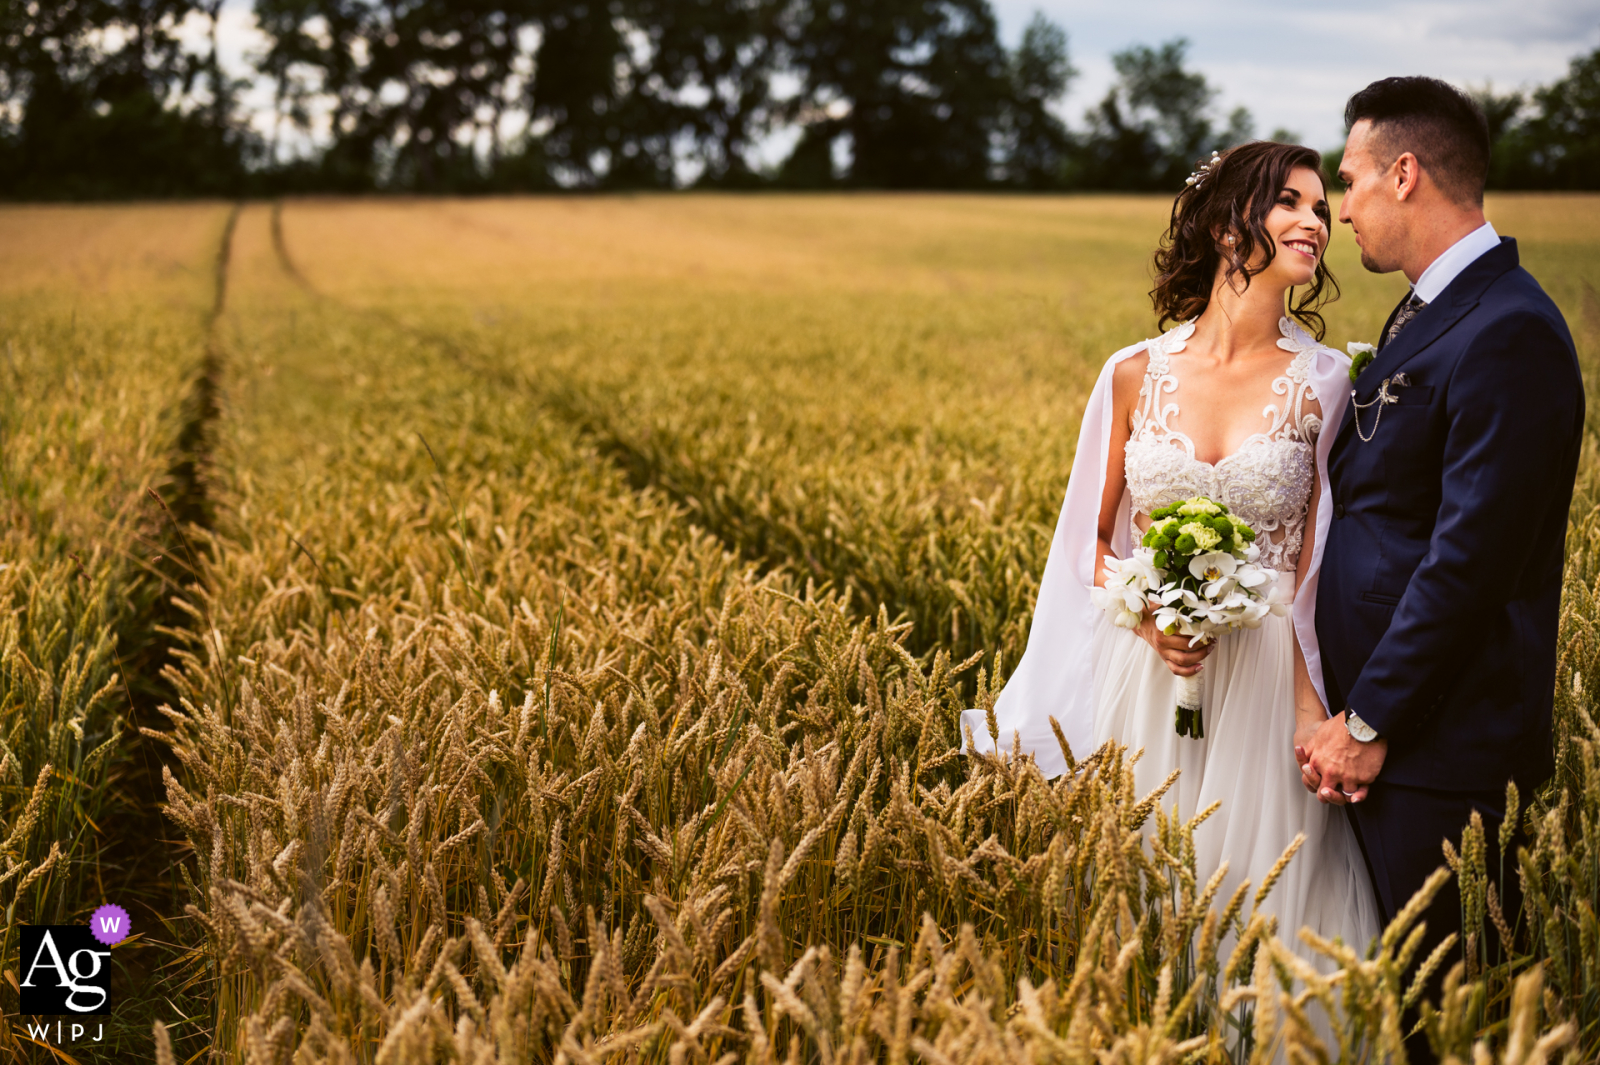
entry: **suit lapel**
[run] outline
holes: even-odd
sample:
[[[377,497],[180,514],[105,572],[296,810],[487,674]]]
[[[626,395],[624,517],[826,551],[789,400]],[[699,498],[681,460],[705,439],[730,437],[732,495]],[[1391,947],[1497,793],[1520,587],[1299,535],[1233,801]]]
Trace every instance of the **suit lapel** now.
[[[1335,446],[1340,445],[1355,419],[1355,405],[1369,403],[1379,391],[1383,381],[1446,334],[1452,326],[1475,307],[1493,282],[1518,265],[1516,242],[1511,238],[1502,238],[1500,246],[1489,251],[1470,264],[1446,288],[1435,301],[1425,306],[1391,343],[1384,346],[1358,377],[1352,398],[1342,419]]]

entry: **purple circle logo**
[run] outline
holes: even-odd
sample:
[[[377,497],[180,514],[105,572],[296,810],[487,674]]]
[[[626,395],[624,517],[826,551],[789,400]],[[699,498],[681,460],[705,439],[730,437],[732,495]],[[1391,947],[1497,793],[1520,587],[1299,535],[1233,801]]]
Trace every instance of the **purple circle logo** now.
[[[108,903],[98,908],[90,918],[91,933],[98,942],[107,946],[113,946],[127,937],[131,930],[131,920],[126,910],[115,904]]]

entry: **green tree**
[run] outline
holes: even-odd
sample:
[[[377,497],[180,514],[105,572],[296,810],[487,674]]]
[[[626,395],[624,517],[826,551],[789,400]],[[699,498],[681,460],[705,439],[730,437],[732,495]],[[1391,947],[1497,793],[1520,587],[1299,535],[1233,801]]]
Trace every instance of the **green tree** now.
[[[534,128],[545,130],[537,136],[552,179],[562,184],[593,187],[610,177],[615,185],[671,185],[670,133],[638,136],[639,114],[628,107],[631,87],[636,81],[624,38],[627,10],[616,0],[558,1],[547,5],[540,18],[541,40],[535,59],[536,71],[526,103],[532,112]]]
[[[364,55],[369,30],[367,5],[356,0],[258,0],[254,8],[257,22],[270,44],[261,59],[260,70],[274,86],[272,130],[267,147],[267,161],[279,187],[350,192],[373,188],[372,144],[357,137],[366,95],[359,56]],[[281,158],[284,141],[294,128],[309,132],[316,111],[325,107],[332,145],[315,160],[286,160]]]
[[[1010,91],[1009,57],[999,41],[995,18],[987,0],[861,0],[852,3],[814,0],[799,3],[786,20],[788,49],[804,87],[790,111],[807,126],[801,145],[809,159],[825,158],[835,138],[845,136],[851,157],[848,182],[858,186],[890,188],[972,188],[992,182],[999,170],[998,147]]]
[[[486,188],[506,151],[501,120],[519,103],[523,91],[524,31],[538,23],[535,0],[384,0],[261,0],[256,13],[271,42],[263,67],[276,83],[280,119],[309,126],[313,98],[332,100],[332,144],[303,180],[319,186],[353,190],[378,186],[421,191],[458,191]]]
[[[804,123],[801,134],[792,150],[778,170],[775,183],[780,187],[795,188],[827,188],[837,183],[833,153],[833,144],[843,131],[843,122],[822,115]]]
[[[1600,189],[1600,47],[1591,53],[1574,58],[1565,77],[1532,93],[1530,113],[1519,119],[1520,105],[1507,119],[1505,132],[1496,145],[1490,175],[1491,188]]]
[[[701,166],[699,184],[714,187],[750,187],[763,180],[750,169],[747,156],[758,140],[772,128],[779,114],[772,87],[784,55],[781,24],[788,0],[650,0],[635,9],[635,19],[650,43],[646,77],[639,79],[638,94],[653,107],[643,117],[672,131],[680,143],[688,141],[687,155]]]
[[[1010,61],[1011,97],[1005,116],[1006,174],[1009,183],[1028,188],[1056,188],[1064,182],[1073,141],[1063,122],[1048,107],[1063,96],[1077,71],[1070,62],[1067,33],[1037,11],[1025,30],[1019,46]]]
[[[1177,190],[1200,157],[1252,137],[1252,121],[1245,108],[1235,109],[1220,130],[1212,119],[1212,106],[1217,93],[1200,73],[1184,69],[1188,42],[1180,37],[1154,49],[1137,45],[1112,57],[1119,78],[1102,102],[1087,114],[1088,132],[1080,139],[1074,162],[1073,183],[1086,188],[1129,190]]]
[[[223,75],[216,57],[215,28],[221,0],[200,4],[182,0],[99,0],[87,3],[43,4],[10,3],[0,6],[0,84],[7,105],[0,120],[0,195],[37,199],[224,194],[239,190],[245,179],[244,159],[251,141],[234,114],[235,85]],[[175,29],[192,15],[211,22],[211,48],[197,54],[182,47]],[[175,98],[188,106],[171,106]]]
[[[262,23],[273,41],[264,67],[279,87],[279,112],[288,123],[308,128],[315,98],[332,101],[332,142],[314,164],[297,166],[303,182],[355,189],[376,187],[424,191],[556,187],[672,187],[680,161],[698,156],[708,183],[748,184],[746,154],[772,122],[770,81],[778,52],[780,0],[395,0],[262,0]],[[506,137],[507,115],[527,116],[522,133]]]

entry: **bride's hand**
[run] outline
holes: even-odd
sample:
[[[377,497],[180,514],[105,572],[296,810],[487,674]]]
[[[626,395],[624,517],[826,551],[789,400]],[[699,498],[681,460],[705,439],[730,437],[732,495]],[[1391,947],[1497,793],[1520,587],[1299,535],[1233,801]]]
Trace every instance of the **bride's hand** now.
[[[1293,739],[1293,743],[1297,754],[1302,751],[1309,752],[1312,748],[1312,741],[1320,725],[1320,721],[1307,723],[1297,724]]]
[[[1135,632],[1155,649],[1171,672],[1179,676],[1191,676],[1200,672],[1201,665],[1215,645],[1213,641],[1194,647],[1190,646],[1190,637],[1181,635],[1165,635],[1159,630],[1153,617],[1147,614]]]

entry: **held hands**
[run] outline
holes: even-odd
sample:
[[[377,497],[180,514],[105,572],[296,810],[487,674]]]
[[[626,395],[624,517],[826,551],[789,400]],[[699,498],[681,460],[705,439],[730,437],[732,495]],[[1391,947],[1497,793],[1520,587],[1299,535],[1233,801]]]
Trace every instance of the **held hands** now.
[[[1355,740],[1346,729],[1345,712],[1325,720],[1309,737],[1303,730],[1297,730],[1295,754],[1301,770],[1303,784],[1324,803],[1335,805],[1361,802],[1381,769],[1387,755],[1387,741],[1381,737],[1368,743]]]
[[[1318,705],[1314,720],[1307,721],[1302,717],[1297,724],[1293,739],[1297,761],[1303,769],[1309,758],[1309,753],[1316,733],[1328,715]]]
[[[1179,676],[1191,676],[1199,673],[1204,660],[1216,646],[1213,640],[1193,647],[1189,646],[1191,637],[1183,635],[1165,635],[1158,628],[1154,619],[1147,611],[1143,620],[1135,631],[1142,638],[1157,652],[1172,673]]]

